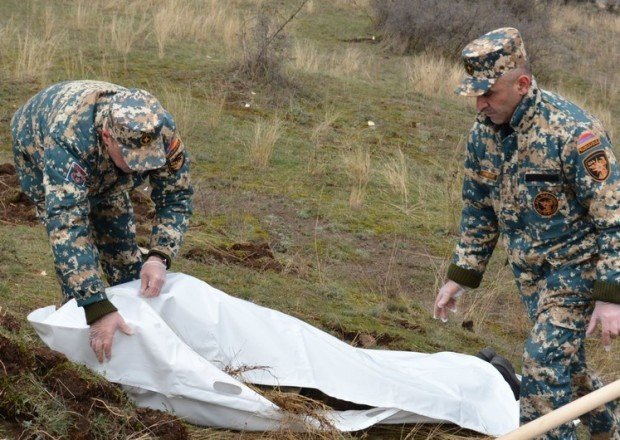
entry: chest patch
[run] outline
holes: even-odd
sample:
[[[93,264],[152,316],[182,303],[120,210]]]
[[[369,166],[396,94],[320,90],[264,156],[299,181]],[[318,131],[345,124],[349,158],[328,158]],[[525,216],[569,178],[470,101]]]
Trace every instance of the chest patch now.
[[[589,175],[596,181],[601,182],[605,181],[608,177],[610,173],[610,164],[607,156],[605,151],[597,151],[590,154],[584,159],[583,163]]]
[[[498,174],[494,172],[486,170],[481,170],[479,173],[480,176],[487,179],[494,181],[496,181],[498,177]]]
[[[585,131],[579,138],[577,144],[578,153],[583,154],[588,150],[597,146],[601,144],[599,137],[590,131]]]
[[[72,182],[78,186],[83,187],[86,185],[87,175],[86,171],[79,164],[74,162],[71,166],[66,176],[66,181]]]
[[[559,203],[557,197],[553,194],[547,191],[543,191],[537,194],[533,202],[534,208],[537,213],[542,216],[547,217],[554,215],[558,211]]]

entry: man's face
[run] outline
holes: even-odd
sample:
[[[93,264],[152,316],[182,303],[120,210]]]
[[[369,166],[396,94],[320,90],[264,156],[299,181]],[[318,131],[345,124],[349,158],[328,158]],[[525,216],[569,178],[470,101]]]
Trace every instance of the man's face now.
[[[103,141],[106,148],[110,157],[117,167],[123,171],[127,173],[131,173],[132,171],[127,164],[124,159],[121,153],[119,144],[110,134],[107,130],[104,130],[103,137]]]
[[[529,88],[529,77],[525,89],[521,79],[524,75],[519,76],[515,79],[515,75],[508,73],[498,79],[492,87],[484,94],[476,98],[476,108],[478,112],[481,112],[491,120],[495,124],[499,125],[509,122],[517,106]]]

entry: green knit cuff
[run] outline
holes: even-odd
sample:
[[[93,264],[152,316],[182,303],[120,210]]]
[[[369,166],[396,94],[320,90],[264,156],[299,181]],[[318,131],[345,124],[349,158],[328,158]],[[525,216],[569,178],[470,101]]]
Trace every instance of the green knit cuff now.
[[[594,287],[592,296],[594,300],[620,304],[620,284],[597,280],[594,283]]]
[[[483,277],[482,275],[474,271],[462,268],[452,263],[449,267],[447,274],[447,278],[463,286],[471,288],[477,288],[480,284]]]
[[[117,308],[107,299],[83,306],[86,318],[87,324],[90,325],[96,321],[103,316],[117,311]]]
[[[147,255],[145,259],[145,260],[152,255],[154,255],[158,256],[163,259],[164,259],[166,265],[166,269],[169,270],[171,266],[171,257],[167,254],[161,251],[157,250],[150,250]]]

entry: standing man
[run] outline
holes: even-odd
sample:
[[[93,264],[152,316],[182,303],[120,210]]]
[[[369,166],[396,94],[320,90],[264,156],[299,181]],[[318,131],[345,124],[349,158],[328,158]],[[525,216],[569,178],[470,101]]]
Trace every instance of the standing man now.
[[[56,272],[66,301],[74,297],[84,310],[90,329],[90,344],[100,362],[111,357],[112,340],[117,329],[131,335],[131,330],[106,296],[99,270],[100,263],[109,284],[113,285],[142,278],[141,294],[147,297],[158,296],[173,258],[178,253],[191,213],[192,190],[189,177],[189,161],[172,117],[150,93],[137,89],[128,89],[110,83],[91,81],[73,81],[53,85],[38,93],[16,112],[11,121],[14,158],[22,189],[34,203],[38,217],[45,226],[51,243]],[[143,183],[147,178],[152,188],[151,196],[156,208],[156,223],[152,231],[149,251],[144,262],[136,242],[135,218],[129,196],[129,190]]]
[[[434,315],[445,321],[463,287],[475,288],[479,286],[488,261],[501,233],[516,281],[533,326],[524,348],[521,390],[521,422],[526,423],[600,387],[602,383],[586,369],[584,338],[601,323],[603,345],[609,350],[612,338],[618,337],[620,326],[620,172],[607,134],[599,121],[585,111],[555,94],[539,89],[531,73],[521,36],[515,28],[502,28],[488,33],[466,46],[462,53],[467,76],[455,92],[475,98],[478,116],[470,134],[467,146],[460,239],[447,274],[448,281],[440,290],[435,302]],[[618,402],[596,409],[583,418],[594,438],[620,438],[619,420],[613,412]],[[564,425],[546,434],[545,439],[577,439],[573,425]]]

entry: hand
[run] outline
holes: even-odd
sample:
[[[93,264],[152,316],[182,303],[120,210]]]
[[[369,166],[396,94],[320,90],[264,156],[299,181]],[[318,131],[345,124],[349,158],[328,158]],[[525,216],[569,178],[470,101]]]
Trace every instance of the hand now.
[[[147,260],[142,266],[141,273],[140,271],[141,283],[140,294],[146,297],[155,297],[159,295],[165,282],[166,274],[166,266],[158,256],[152,255]]]
[[[433,317],[435,319],[440,318],[444,323],[448,321],[446,308],[447,309],[453,312],[457,312],[456,299],[465,292],[464,288],[456,282],[449,280],[440,289],[435,301]]]
[[[104,362],[104,355],[108,362],[111,358],[111,351],[114,335],[117,329],[128,335],[134,334],[132,330],[126,323],[118,312],[114,312],[105,315],[93,323],[90,327],[90,333],[89,337],[90,341],[90,345],[100,363]]]
[[[611,340],[619,336],[620,330],[620,304],[609,303],[601,301],[596,301],[594,310],[591,317],[586,333],[586,335],[592,334],[596,328],[599,321],[601,325],[601,338],[606,351],[611,351]]]

